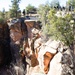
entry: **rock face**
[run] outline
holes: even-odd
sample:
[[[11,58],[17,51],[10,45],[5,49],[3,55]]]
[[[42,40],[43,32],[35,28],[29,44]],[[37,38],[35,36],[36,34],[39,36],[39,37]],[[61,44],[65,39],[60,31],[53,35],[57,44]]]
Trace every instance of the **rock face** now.
[[[27,74],[26,74],[25,70],[27,67],[26,63],[27,64],[28,63],[23,62],[25,63],[22,62],[22,58],[20,57],[19,50],[20,49],[18,44],[16,43],[11,42],[11,44],[10,42],[9,31],[6,31],[9,29],[5,29],[8,27],[4,27],[4,29],[6,30],[2,31],[2,27],[0,24],[0,65],[5,64],[6,62],[6,66],[9,62],[10,64],[10,61],[11,53],[9,49],[10,45],[11,45],[12,50],[11,48],[11,50],[13,55],[12,54],[13,59],[12,57],[13,60],[11,61],[13,61],[9,67],[7,69],[7,65],[6,68],[4,66],[3,70],[0,71],[0,75],[13,75],[11,74],[16,75],[25,75],[23,74],[27,75],[75,75],[73,73],[74,64],[73,66],[73,58],[71,50],[67,48],[64,52],[63,50],[58,51],[58,54],[56,50],[58,49],[58,45],[54,43],[50,45],[49,45],[51,41],[46,43],[45,45],[41,46],[41,47],[38,53],[38,58],[39,64],[37,63],[38,65],[35,66],[33,62],[34,67],[33,65],[31,68],[28,64],[28,69],[27,72],[28,70]],[[44,62],[43,64],[44,59],[44,55],[46,52],[55,53],[53,54],[57,53],[50,62],[49,69],[49,70],[47,74],[45,74],[43,68],[44,70]],[[21,38],[18,39],[20,39],[22,40],[23,43],[24,38],[26,37],[24,35],[23,38],[22,39]],[[37,61],[35,58],[35,55],[34,55],[31,57],[35,59],[35,62]],[[12,40],[11,41],[14,39],[12,37]],[[31,63],[33,60],[32,58]],[[6,57],[8,58],[3,58]],[[8,36],[7,35],[8,32]],[[18,34],[17,36],[19,36]],[[24,33],[25,35],[25,32]],[[3,35],[4,34],[6,35]],[[4,44],[1,44],[2,43]]]
[[[49,70],[47,74],[44,73],[43,68],[44,68],[43,61],[42,57],[45,49],[45,47],[43,47],[40,53],[42,53],[38,55],[39,57],[37,58],[39,58],[38,62],[39,60],[39,65],[35,67],[30,68],[30,72],[29,70],[30,73],[27,75],[74,75],[73,72],[74,67],[73,60],[73,56],[71,55],[73,55],[71,50],[67,47],[68,48],[64,48],[64,46],[60,46],[63,48],[60,49],[59,47],[60,51],[59,49],[58,51],[51,61],[50,60]],[[53,46],[53,45],[52,44],[52,46]],[[48,48],[48,50],[49,50],[49,49]]]
[[[47,75],[74,75],[73,72],[73,59],[70,49],[65,50],[67,51],[60,53],[62,52],[58,52],[54,57],[50,63],[50,69]]]
[[[9,65],[11,61],[12,58],[11,57],[10,42],[10,37],[9,32],[10,34],[9,29],[9,28],[7,24],[3,19],[2,22],[0,20],[0,67],[4,65]]]

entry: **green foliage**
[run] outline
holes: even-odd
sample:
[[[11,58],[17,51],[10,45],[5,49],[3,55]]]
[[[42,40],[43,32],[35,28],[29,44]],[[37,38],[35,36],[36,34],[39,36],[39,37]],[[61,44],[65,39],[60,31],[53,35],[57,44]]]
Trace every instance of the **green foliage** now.
[[[4,24],[6,22],[5,18],[0,18],[0,25]]]
[[[47,16],[49,12],[50,8],[50,6],[47,2],[44,6],[44,4],[39,5],[38,12],[38,13],[40,16],[40,21],[41,21],[43,26],[45,26],[47,22],[48,18]]]
[[[18,17],[19,13],[18,15],[19,11],[19,4],[21,0],[11,0],[12,5],[10,11],[10,16],[11,18],[16,17]]]
[[[0,18],[9,19],[10,17],[10,12],[9,11],[5,11],[4,7],[2,11],[0,11]]]
[[[45,5],[40,5],[38,10],[38,14],[40,14],[40,20],[42,23],[42,30],[44,35],[48,36],[47,31],[48,33],[47,27],[48,29],[48,25],[46,25],[48,22],[48,17],[47,16],[49,12],[50,8],[51,7],[47,4]]]
[[[3,7],[3,9],[0,13],[0,18],[5,18],[5,9]]]
[[[36,13],[37,9],[38,8],[36,8],[30,4],[26,7],[26,10],[27,14],[32,13]]]
[[[4,19],[2,18],[0,18],[0,23],[4,21]]]
[[[50,26],[49,24],[48,31],[50,31],[46,33],[50,36],[50,39],[52,36],[52,39],[60,40],[64,42],[66,45],[70,45],[73,41],[74,40],[73,35],[73,30],[71,26],[70,21],[72,18],[72,16],[68,14],[63,18],[62,17],[58,17],[54,15],[56,13],[52,13],[55,11],[51,10],[48,16],[49,22]]]
[[[75,8],[75,0],[68,0],[68,2],[67,2],[69,6],[73,6],[71,7]]]
[[[54,8],[53,10],[52,8],[49,12],[48,17],[47,15],[48,19],[47,17],[47,21],[46,25],[43,25],[43,34],[50,36],[51,34],[50,33],[51,31],[50,30],[51,24],[55,22],[56,21],[55,17],[57,16],[54,16],[55,12]],[[53,18],[54,18],[54,19],[53,20]]]

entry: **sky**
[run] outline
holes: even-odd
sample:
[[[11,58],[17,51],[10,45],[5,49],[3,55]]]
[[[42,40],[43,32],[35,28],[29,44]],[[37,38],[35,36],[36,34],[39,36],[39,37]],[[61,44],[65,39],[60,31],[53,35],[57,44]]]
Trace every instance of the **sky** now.
[[[49,1],[49,4],[52,0],[21,0],[20,5],[19,3],[19,7],[21,10],[25,9],[26,5],[27,7],[29,3],[30,4],[33,6],[37,7],[41,4],[44,4],[48,1]],[[4,7],[5,11],[7,11],[11,8],[8,6],[11,6],[11,0],[0,0],[0,11],[2,11]],[[66,5],[66,1],[68,0],[59,0],[59,1],[61,5],[61,6],[65,6]]]

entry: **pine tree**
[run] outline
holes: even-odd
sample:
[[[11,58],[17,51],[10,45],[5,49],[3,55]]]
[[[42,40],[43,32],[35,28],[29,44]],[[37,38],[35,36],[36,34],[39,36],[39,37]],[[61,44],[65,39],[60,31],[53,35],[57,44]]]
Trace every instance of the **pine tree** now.
[[[12,5],[10,11],[10,16],[11,18],[16,17],[17,18],[19,14],[19,10],[20,12],[19,8],[19,4],[21,0],[11,0]]]

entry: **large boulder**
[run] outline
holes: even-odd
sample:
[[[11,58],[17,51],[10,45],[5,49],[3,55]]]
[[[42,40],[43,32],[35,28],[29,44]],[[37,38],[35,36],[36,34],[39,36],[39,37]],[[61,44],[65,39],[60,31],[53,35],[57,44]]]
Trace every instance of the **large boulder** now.
[[[73,60],[72,53],[70,49],[68,49],[64,52],[58,52],[54,57],[50,63],[50,69],[47,75],[74,75],[73,72]]]

